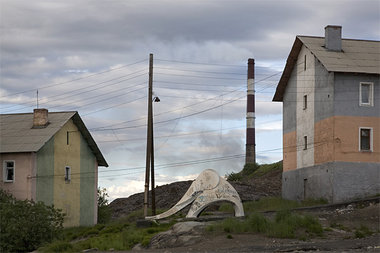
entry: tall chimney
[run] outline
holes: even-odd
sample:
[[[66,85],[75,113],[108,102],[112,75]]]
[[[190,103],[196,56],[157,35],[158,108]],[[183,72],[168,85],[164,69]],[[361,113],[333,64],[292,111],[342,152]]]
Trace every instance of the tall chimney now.
[[[48,119],[48,110],[46,109],[34,109],[33,120],[33,128],[42,128],[46,127],[49,124]]]
[[[254,59],[249,58],[248,61],[247,84],[247,109],[246,122],[247,126],[246,133],[246,164],[250,163],[251,164],[256,164],[255,149],[255,98],[254,75],[255,77],[254,68]]]
[[[337,26],[329,25],[325,27],[325,48],[330,51],[342,51],[342,28],[341,26]]]

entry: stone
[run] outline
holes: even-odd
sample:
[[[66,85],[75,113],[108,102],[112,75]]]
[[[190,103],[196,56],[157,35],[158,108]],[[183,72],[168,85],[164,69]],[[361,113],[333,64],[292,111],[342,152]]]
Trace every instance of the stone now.
[[[177,247],[187,246],[192,245],[202,240],[202,233],[206,223],[191,221],[187,222],[176,223],[170,230],[158,234],[153,237],[150,242],[149,248],[154,249],[159,249]]]

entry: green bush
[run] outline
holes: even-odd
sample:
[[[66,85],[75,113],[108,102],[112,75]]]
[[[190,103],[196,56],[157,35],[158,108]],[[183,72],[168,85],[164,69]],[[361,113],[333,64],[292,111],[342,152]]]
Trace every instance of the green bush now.
[[[242,174],[240,172],[238,173],[231,172],[233,173],[226,175],[228,181],[241,181],[243,178]]]
[[[98,210],[98,218],[97,222],[103,224],[104,224],[110,221],[112,213],[110,207],[109,208],[107,197],[109,197],[106,188],[98,188],[97,192]]]
[[[48,206],[41,202],[36,202],[28,200],[16,200],[13,196],[1,189],[0,190],[0,252],[16,252],[33,251],[43,243],[52,241],[63,229],[64,214],[58,209],[56,209],[52,206]]]

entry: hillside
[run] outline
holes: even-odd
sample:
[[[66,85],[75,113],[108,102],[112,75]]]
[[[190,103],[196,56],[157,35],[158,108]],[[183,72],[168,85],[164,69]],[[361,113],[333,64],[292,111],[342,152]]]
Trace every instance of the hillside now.
[[[245,167],[240,173],[233,173],[228,176],[228,180],[232,184],[239,194],[243,202],[248,201],[257,200],[262,197],[269,196],[281,196],[281,190],[282,166],[282,161],[271,164],[258,165],[257,170]],[[176,204],[185,193],[191,185],[192,181],[180,181],[169,184],[160,186],[156,188],[156,207],[159,209],[167,209]],[[143,206],[143,192],[132,195],[127,198],[119,198],[112,201],[109,205],[112,211],[112,218],[115,219],[125,216],[134,211],[141,209]]]

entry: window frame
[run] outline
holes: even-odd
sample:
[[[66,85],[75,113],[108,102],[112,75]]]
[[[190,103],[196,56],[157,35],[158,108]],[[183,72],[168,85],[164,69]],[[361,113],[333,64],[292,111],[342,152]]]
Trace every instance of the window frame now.
[[[6,183],[11,183],[15,182],[15,160],[4,160],[3,163],[3,182]],[[7,167],[8,169],[7,164],[8,162],[12,162],[13,164],[13,178],[12,180],[8,180],[7,177],[8,174]]]
[[[371,127],[359,127],[359,151],[362,152],[373,152],[373,128]],[[362,139],[361,139],[362,137],[361,132],[363,129],[368,130],[369,130],[369,142],[370,148],[365,150],[360,147],[362,147],[361,143],[362,145]]]
[[[374,104],[374,83],[372,82],[360,82],[359,85],[359,106],[367,106],[367,107],[375,105]],[[362,100],[362,89],[363,85],[369,85],[369,95],[368,99],[369,101],[368,103],[364,103]]]

